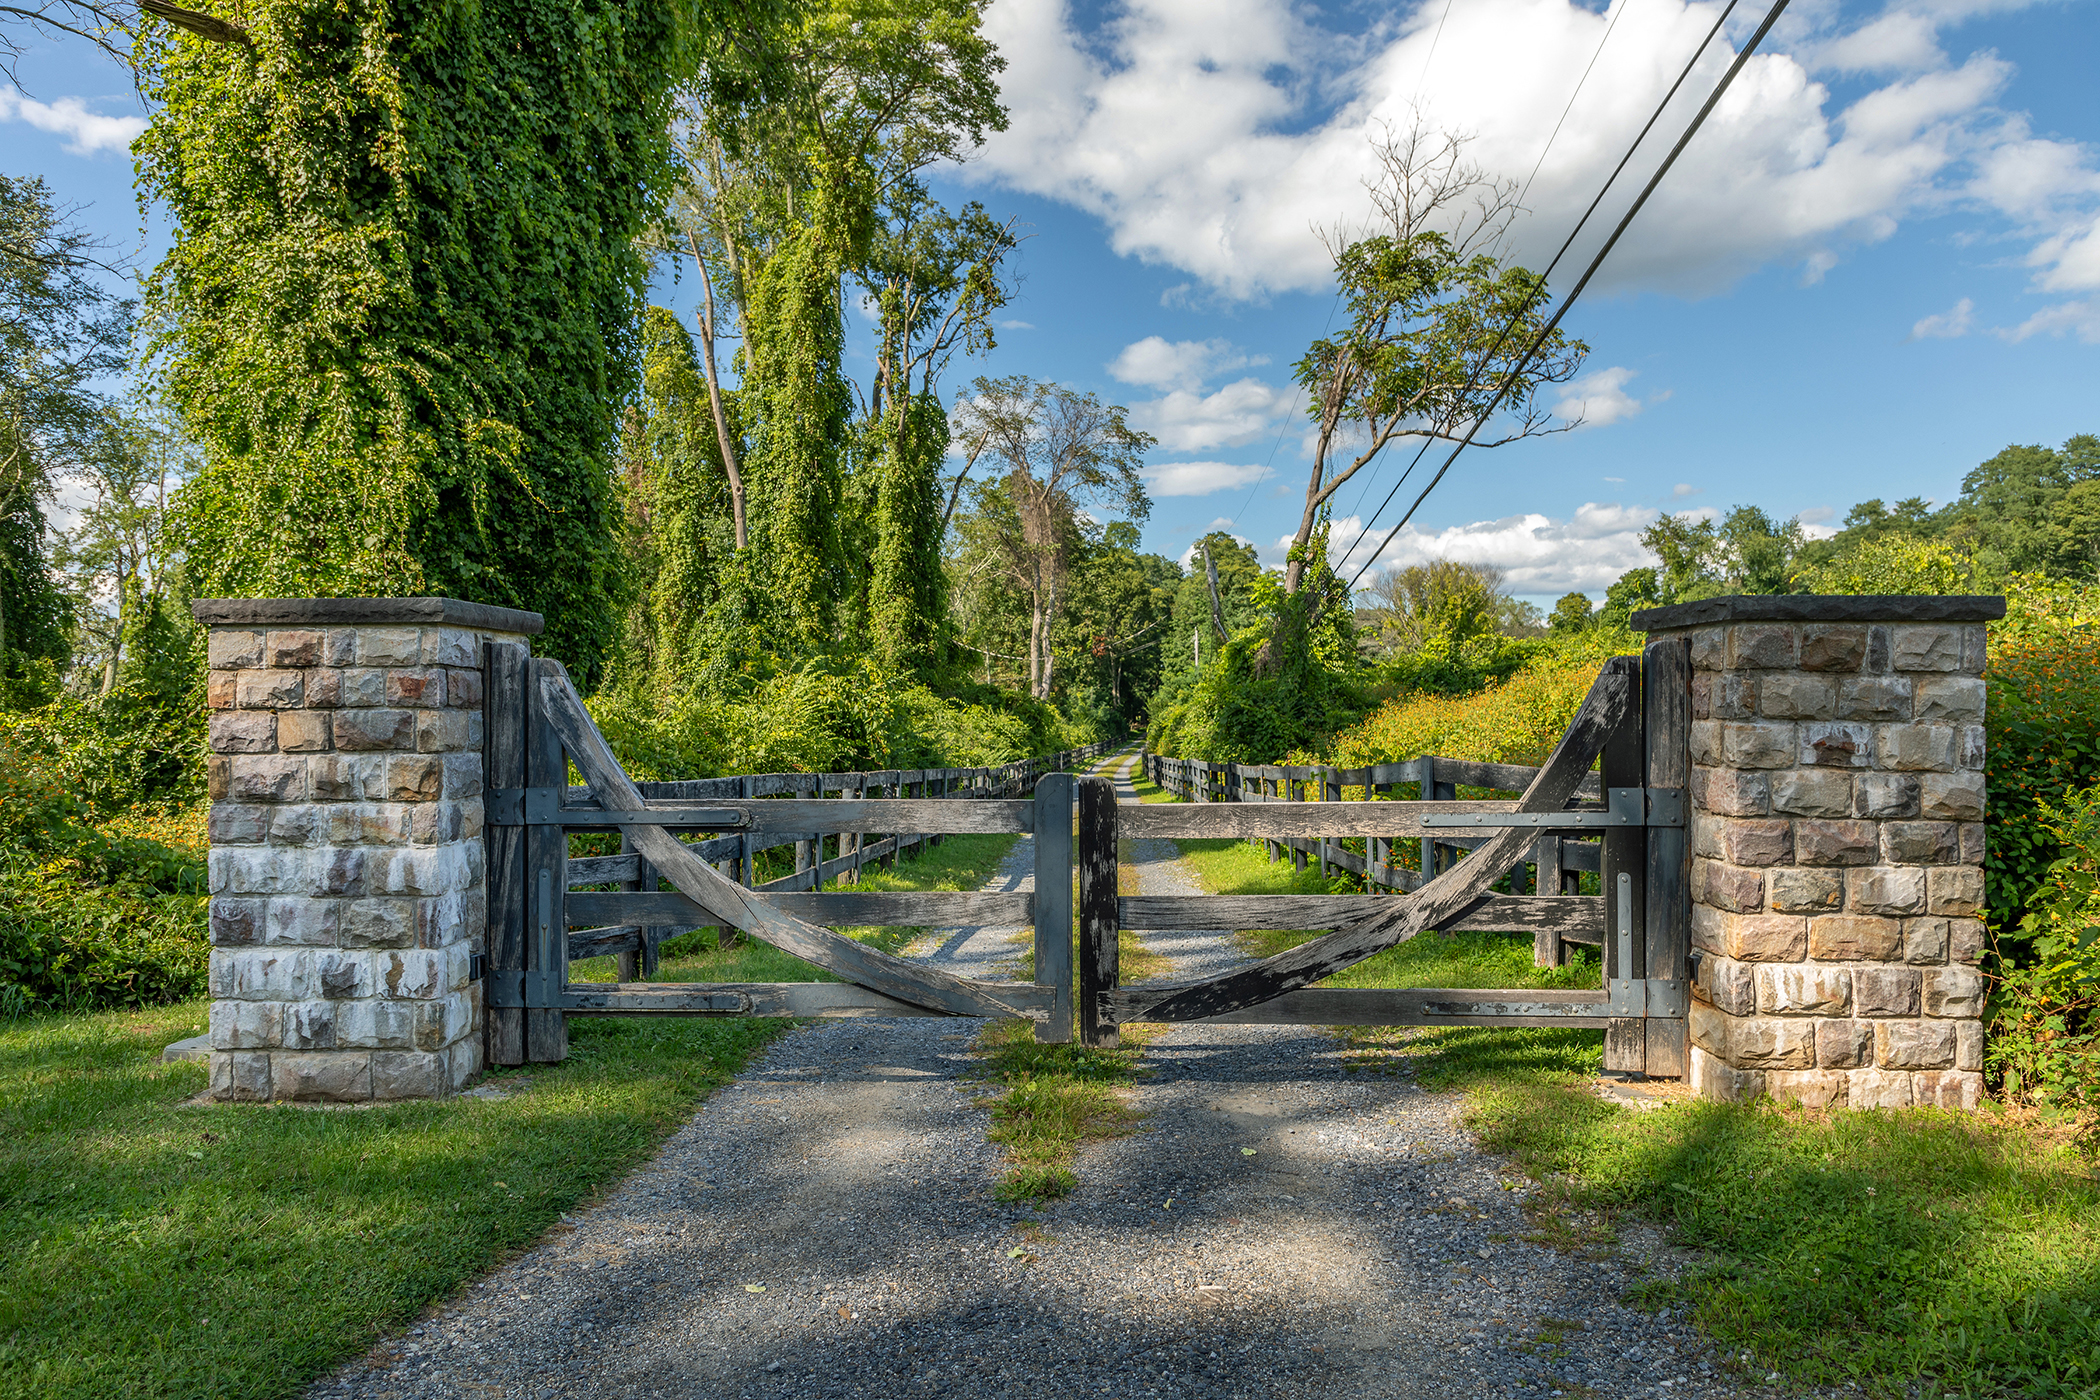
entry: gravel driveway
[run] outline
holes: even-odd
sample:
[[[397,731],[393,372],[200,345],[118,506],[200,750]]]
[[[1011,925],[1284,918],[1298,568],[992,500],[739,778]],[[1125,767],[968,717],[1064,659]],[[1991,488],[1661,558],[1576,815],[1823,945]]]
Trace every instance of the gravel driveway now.
[[[1525,1179],[1472,1145],[1452,1096],[1426,1093],[1404,1078],[1351,1075],[1335,1041],[1303,1028],[1181,1026],[1154,1042],[1136,1099],[1144,1128],[1081,1153],[1078,1191],[1040,1211],[992,1198],[1002,1163],[964,1074],[977,1022],[927,1019],[817,1023],[779,1040],[670,1139],[656,1162],[401,1337],[311,1388],[312,1397],[890,1397],[957,1393],[1025,1397],[1436,1397],[1742,1394],[1684,1323],[1626,1310],[1612,1301],[1648,1267],[1673,1265],[1654,1237],[1623,1239],[1617,1259],[1584,1261],[1523,1242]],[[930,959],[979,971],[1013,951],[1001,929],[924,940]],[[1146,893],[1193,890],[1167,842],[1138,862]],[[1182,972],[1220,968],[1241,955],[1218,934],[1199,946],[1165,948]],[[1029,870],[1025,837],[994,887]]]

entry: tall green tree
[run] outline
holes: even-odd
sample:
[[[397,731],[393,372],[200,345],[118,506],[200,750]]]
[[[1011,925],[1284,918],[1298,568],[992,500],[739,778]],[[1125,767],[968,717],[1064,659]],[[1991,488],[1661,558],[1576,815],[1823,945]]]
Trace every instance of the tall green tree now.
[[[759,603],[778,616],[777,643],[788,654],[819,648],[866,627],[879,655],[894,668],[924,668],[936,658],[946,589],[940,575],[939,470],[949,442],[937,379],[955,352],[990,348],[992,311],[1006,299],[998,265],[1015,240],[974,205],[952,214],[929,197],[919,175],[933,164],[964,159],[1006,120],[996,81],[1004,62],[982,32],[983,0],[833,0],[803,8],[789,26],[775,99],[755,107],[722,107],[702,84],[692,92],[679,133],[685,178],[670,244],[690,257],[702,284],[701,361],[715,409],[718,440],[754,560],[740,566],[762,584]],[[864,295],[876,319],[875,371],[856,425],[843,367],[846,297]],[[737,433],[729,421],[721,338],[743,338],[733,363],[744,404]]]
[[[685,76],[752,51],[764,13],[718,0],[667,6],[628,0],[568,0],[554,7],[502,0],[467,6],[364,0],[259,0],[245,9],[236,43],[173,33],[148,74],[160,110],[138,145],[142,188],[170,211],[174,245],[146,285],[160,379],[206,463],[185,497],[184,530],[200,591],[233,594],[444,593],[544,612],[550,648],[588,678],[613,638],[623,590],[612,467],[616,409],[633,390],[645,258],[636,246],[670,170],[671,89]]]
[[[97,244],[71,222],[41,179],[0,176],[0,690],[17,702],[39,699],[66,660],[70,606],[53,580],[46,551],[44,510],[58,475],[105,453],[110,422],[110,403],[96,383],[124,368],[131,305],[112,296],[98,280]]]
[[[1336,493],[1399,440],[1464,438],[1509,380],[1496,425],[1473,443],[1489,448],[1564,428],[1538,401],[1539,390],[1575,376],[1588,347],[1556,330],[1529,361],[1519,362],[1543,329],[1547,308],[1541,277],[1525,268],[1503,265],[1494,252],[1518,210],[1515,185],[1495,181],[1464,157],[1465,139],[1431,129],[1418,114],[1405,130],[1388,130],[1373,143],[1381,174],[1369,187],[1376,216],[1361,230],[1334,229],[1327,234],[1345,319],[1342,329],[1313,342],[1294,370],[1316,433],[1303,511],[1285,567],[1284,590],[1296,595],[1313,564],[1308,549]]]
[[[1048,699],[1055,683],[1054,635],[1082,529],[1078,523],[1082,508],[1098,504],[1135,523],[1149,516],[1150,502],[1139,475],[1144,453],[1156,444],[1151,436],[1128,426],[1126,408],[1056,383],[1016,376],[976,379],[957,409],[962,433],[984,439],[986,453],[1004,469],[989,509],[980,512],[988,524],[984,550],[1029,601],[1028,689],[1033,698]]]

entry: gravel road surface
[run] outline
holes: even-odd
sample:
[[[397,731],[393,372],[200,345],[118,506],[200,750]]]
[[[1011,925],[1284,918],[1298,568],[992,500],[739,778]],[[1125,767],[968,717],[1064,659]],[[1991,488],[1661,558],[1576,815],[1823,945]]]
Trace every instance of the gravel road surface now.
[[[1135,1099],[1144,1127],[1082,1153],[1076,1193],[1039,1211],[993,1199],[1002,1162],[966,1074],[976,1021],[923,1019],[822,1022],[784,1036],[672,1138],[653,1164],[402,1335],[312,1387],[311,1397],[531,1397],[908,1397],[956,1394],[1027,1397],[1281,1397],[1728,1396],[1775,1393],[1743,1386],[1684,1322],[1625,1309],[1615,1301],[1636,1278],[1677,1264],[1656,1237],[1623,1234],[1616,1257],[1584,1260],[1523,1242],[1525,1178],[1471,1144],[1455,1096],[1426,1093],[1406,1078],[1353,1075],[1332,1038],[1305,1028],[1185,1026],[1153,1042]],[[931,961],[989,976],[1017,955],[1006,929],[932,935],[918,946]],[[1224,933],[1153,943],[1184,974],[1221,969],[1242,956]],[[1146,842],[1137,859],[1144,893],[1195,892],[1168,842]],[[1031,859],[1025,837],[989,888],[1026,889]]]

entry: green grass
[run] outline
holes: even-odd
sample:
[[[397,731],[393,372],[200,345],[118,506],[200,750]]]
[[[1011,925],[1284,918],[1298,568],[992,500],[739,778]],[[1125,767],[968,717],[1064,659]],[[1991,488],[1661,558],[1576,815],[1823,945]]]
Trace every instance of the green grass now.
[[[1124,1028],[1121,1047],[1113,1049],[1038,1044],[1031,1021],[1013,1020],[989,1023],[972,1048],[981,1057],[980,1076],[1001,1090],[985,1101],[990,1109],[989,1139],[1004,1146],[1011,1165],[996,1190],[1003,1200],[1041,1199],[1066,1195],[1078,1182],[1070,1164],[1079,1145],[1132,1131],[1140,1116],[1127,1105],[1124,1088],[1134,1081],[1138,1055],[1152,1028]]]
[[[1729,1366],[1751,1381],[1776,1372],[1794,1384],[1853,1385],[1874,1396],[2100,1397],[2100,1174],[2072,1142],[2070,1126],[1998,1111],[1971,1116],[1930,1110],[1818,1113],[1788,1107],[1676,1101],[1638,1112],[1589,1092],[1601,1058],[1598,1032],[1544,1028],[1337,1029],[1357,1067],[1411,1072],[1427,1087],[1465,1092],[1467,1118],[1487,1149],[1511,1156],[1542,1184],[1531,1209],[1536,1239],[1568,1249],[1610,1249],[1625,1220],[1648,1219],[1702,1254],[1678,1282],[1649,1281],[1631,1299],[1644,1306],[1680,1305],[1725,1348]],[[1570,969],[1532,969],[1528,936],[1422,936],[1343,972],[1329,986],[1593,986],[1599,974],[1592,951]],[[1258,847],[1237,840],[1180,843],[1198,877],[1213,893],[1344,893],[1354,882],[1267,863]],[[1310,935],[1266,932],[1241,936],[1265,955]]]
[[[204,1029],[203,1002],[139,1012],[39,1017],[0,1025],[0,1193],[10,1234],[8,1267],[0,1278],[0,1397],[286,1396],[523,1246],[640,1161],[758,1047],[789,1027],[784,1021],[635,1018],[572,1021],[569,1061],[494,1076],[513,1096],[342,1110],[191,1105],[206,1083],[202,1065],[157,1063],[165,1044]]]
[[[45,1016],[0,1023],[0,1200],[10,1232],[9,1267],[0,1278],[0,1397],[264,1397],[289,1395],[522,1247],[648,1157],[713,1088],[794,1023],[777,1019],[575,1018],[567,1062],[492,1074],[508,1097],[349,1109],[191,1104],[206,1085],[203,1065],[158,1063],[163,1046],[206,1029],[202,1001],[139,1012]],[[829,974],[750,939],[719,949],[709,934],[668,943],[659,978],[706,981],[830,980]],[[1012,836],[954,836],[891,870],[865,869],[859,889],[977,889],[1011,848]],[[922,930],[877,927],[847,932],[884,948],[902,947]],[[610,980],[613,958],[575,965],[577,980]]]
[[[2100,1395],[2100,1192],[2089,1162],[2048,1125],[1998,1114],[1964,1115],[1934,1110],[1816,1113],[1778,1106],[1680,1102],[1637,1114],[1578,1089],[1576,1055],[1540,1040],[1524,1063],[1511,1065],[1505,1046],[1481,1055],[1477,1033],[1448,1032],[1423,1061],[1424,1081],[1468,1091],[1468,1118],[1489,1150],[1510,1154],[1545,1184],[1532,1211],[1542,1239],[1569,1245],[1608,1243],[1616,1217],[1637,1215],[1667,1227],[1674,1241],[1706,1252],[1681,1282],[1639,1287],[1632,1301],[1649,1306],[1680,1304],[1754,1376],[1776,1371],[1798,1384],[1857,1384],[1870,1394],[2064,1397]]]

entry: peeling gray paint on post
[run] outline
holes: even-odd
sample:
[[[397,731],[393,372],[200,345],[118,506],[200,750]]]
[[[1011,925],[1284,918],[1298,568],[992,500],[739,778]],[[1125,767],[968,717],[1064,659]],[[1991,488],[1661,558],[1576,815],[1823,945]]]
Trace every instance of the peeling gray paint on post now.
[[[219,1100],[365,1101],[437,1097],[456,1092],[482,1068],[482,1003],[468,971],[484,937],[482,666],[484,641],[523,644],[543,626],[537,615],[444,598],[198,600],[192,612],[209,630],[210,783],[211,1094]]]
[[[1727,597],[1635,613],[1632,625],[1653,635],[1688,635],[1693,666],[1691,815],[1694,984],[1690,1023],[1692,1083],[1705,1096],[1737,1101],[1767,1094],[1818,1106],[1975,1108],[1981,1089],[1984,811],[1984,623],[2004,615],[2002,597]]]

